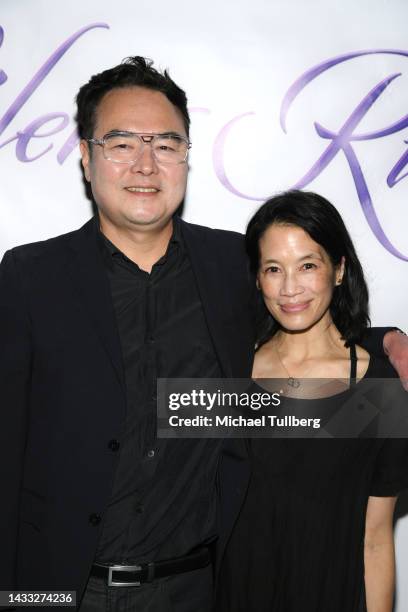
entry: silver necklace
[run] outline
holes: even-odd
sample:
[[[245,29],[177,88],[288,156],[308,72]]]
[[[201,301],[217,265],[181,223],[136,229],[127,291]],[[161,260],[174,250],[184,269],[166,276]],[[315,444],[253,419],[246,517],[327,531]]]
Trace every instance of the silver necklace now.
[[[275,349],[280,363],[283,369],[284,369],[288,376],[287,383],[290,387],[294,388],[298,388],[302,385],[299,379],[292,376],[284,364],[280,356],[277,346],[275,346]]]

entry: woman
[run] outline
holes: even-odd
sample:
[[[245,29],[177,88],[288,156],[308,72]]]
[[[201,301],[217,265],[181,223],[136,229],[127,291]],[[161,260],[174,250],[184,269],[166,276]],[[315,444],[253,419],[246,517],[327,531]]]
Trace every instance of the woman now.
[[[250,439],[252,475],[246,500],[227,548],[219,583],[218,610],[236,612],[391,612],[394,586],[393,513],[398,492],[408,484],[408,453],[406,440],[354,439],[274,439]],[[341,381],[327,394],[333,397],[310,400],[284,399],[283,409],[287,414],[311,407],[324,418],[336,411],[352,392],[349,387],[364,378],[396,376],[389,363],[369,354],[358,344],[369,324],[367,290],[362,269],[349,235],[337,210],[318,194],[291,191],[267,201],[249,222],[246,237],[247,250],[268,314],[260,330],[253,372],[253,379],[281,378],[286,381],[286,391],[292,389],[300,397],[305,378]]]

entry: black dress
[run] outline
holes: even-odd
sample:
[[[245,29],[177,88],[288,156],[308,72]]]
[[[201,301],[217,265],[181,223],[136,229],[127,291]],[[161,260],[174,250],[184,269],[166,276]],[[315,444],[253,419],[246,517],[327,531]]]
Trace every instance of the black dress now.
[[[246,499],[230,539],[221,568],[217,598],[217,612],[361,612],[365,610],[364,576],[364,534],[366,509],[369,496],[393,496],[408,485],[408,444],[406,439],[261,439],[249,439],[252,462],[252,475]],[[396,375],[387,361],[372,357],[365,377],[384,378]],[[319,406],[328,400],[318,399]],[[304,400],[294,400],[298,405]]]

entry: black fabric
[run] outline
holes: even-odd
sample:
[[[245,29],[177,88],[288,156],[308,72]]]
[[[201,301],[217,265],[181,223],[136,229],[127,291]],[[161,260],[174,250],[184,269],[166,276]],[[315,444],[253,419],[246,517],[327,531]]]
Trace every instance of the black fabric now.
[[[366,508],[369,495],[393,496],[408,485],[408,441],[404,439],[253,439],[249,440],[252,474],[247,496],[226,551],[219,581],[217,611],[224,612],[360,612],[365,611],[363,578],[364,572],[363,546]],[[283,414],[292,414],[296,408],[300,412],[304,402],[317,401],[316,410],[324,417],[328,410],[332,413],[345,401],[343,393],[328,400],[285,400],[281,406]],[[392,372],[389,364],[372,356],[366,377],[388,377]]]
[[[0,396],[1,400],[0,455],[0,477],[2,496],[0,507],[0,585],[1,589],[76,590],[79,600],[84,591],[96,552],[105,514],[110,500],[126,414],[127,392],[121,345],[108,277],[99,245],[97,226],[94,219],[77,231],[41,242],[14,248],[5,254],[0,267]],[[242,236],[236,233],[196,226],[180,221],[180,225],[210,335],[223,375],[236,378],[250,376],[254,345],[252,293],[255,285],[250,281]],[[246,442],[242,440],[225,440],[220,457],[216,490],[210,493],[219,500],[219,521],[216,562],[218,566],[247,489],[250,471]]]
[[[82,596],[96,552],[105,514],[110,501],[126,417],[127,390],[120,339],[109,281],[99,243],[98,229],[94,219],[79,230],[42,242],[18,247],[6,253],[0,267],[0,389],[2,424],[0,428],[0,475],[2,490],[0,509],[0,585],[2,589],[77,590],[78,601]],[[241,377],[250,376],[254,341],[251,308],[251,289],[242,238],[239,234],[195,226],[179,221],[212,343],[223,375]],[[219,537],[218,560],[243,499],[249,476],[245,447],[233,441],[233,457],[228,440],[219,459],[222,473],[226,478],[216,487],[232,500],[223,522],[223,537]],[[175,448],[172,458],[175,467],[170,478],[176,492],[180,464],[184,460],[184,469],[189,470],[189,457],[187,452],[181,460]],[[217,491],[201,481],[200,502],[205,509],[214,502]],[[174,502],[183,521],[183,498],[179,495]],[[196,487],[200,480],[192,471],[190,486]],[[204,510],[200,533],[208,533]]]
[[[357,374],[357,356],[355,344],[351,344],[350,347],[350,386],[354,386],[356,384]]]
[[[364,349],[373,355],[381,358],[384,357],[383,342],[384,335],[388,332],[398,329],[394,327],[378,327],[374,328],[368,328],[364,334],[359,344],[364,347]]]
[[[121,439],[112,493],[104,519],[95,561],[104,563],[132,564],[182,556],[200,544],[214,540],[217,534],[216,515],[215,478],[222,440],[156,439],[156,382],[158,377],[217,377],[221,377],[222,373],[209,333],[189,258],[181,234],[180,221],[175,218],[174,230],[165,255],[153,266],[150,274],[142,270],[101,235],[101,245],[110,285],[120,340],[125,373],[127,404],[125,425]]]

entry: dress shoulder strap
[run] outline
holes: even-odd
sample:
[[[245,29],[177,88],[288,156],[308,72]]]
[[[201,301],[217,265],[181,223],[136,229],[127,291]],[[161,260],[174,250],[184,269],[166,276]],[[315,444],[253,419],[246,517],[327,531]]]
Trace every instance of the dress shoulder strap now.
[[[350,347],[350,387],[352,387],[356,384],[357,366],[357,356],[355,344],[351,344]]]

